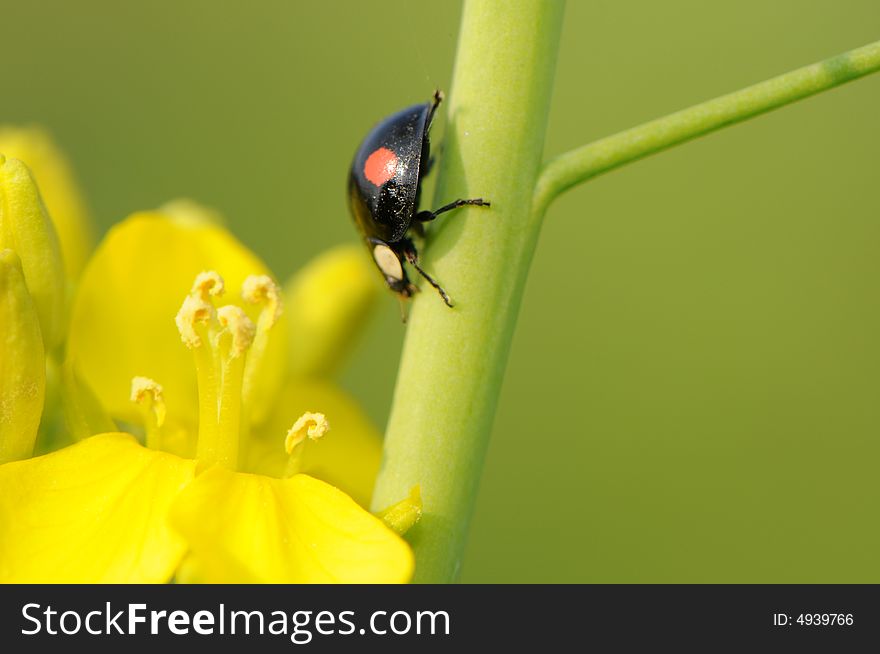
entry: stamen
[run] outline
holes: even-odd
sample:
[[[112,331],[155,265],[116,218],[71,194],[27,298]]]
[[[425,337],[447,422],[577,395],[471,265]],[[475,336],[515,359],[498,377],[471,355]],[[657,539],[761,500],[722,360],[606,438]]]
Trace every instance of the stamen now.
[[[305,412],[294,424],[288,432],[285,441],[285,450],[290,456],[285,473],[285,477],[291,477],[300,471],[302,464],[302,458],[306,438],[315,441],[323,437],[330,429],[330,425],[324,414],[313,412]]]
[[[159,430],[164,423],[166,415],[166,406],[164,400],[163,387],[155,381],[147,377],[137,376],[132,379],[130,399],[141,408],[144,419],[147,447],[158,448],[160,436]]]
[[[232,336],[230,355],[234,358],[242,357],[248,350],[253,342],[256,328],[253,323],[239,306],[227,305],[217,310],[217,315],[220,326]]]
[[[246,413],[253,405],[253,397],[258,390],[256,386],[257,371],[265,356],[269,338],[269,333],[280,317],[282,312],[281,291],[279,287],[268,275],[252,275],[246,278],[242,286],[242,299],[249,304],[261,304],[262,308],[256,326],[256,332],[246,366],[243,385],[243,399]]]
[[[215,271],[205,271],[197,275],[190,292],[177,315],[176,322],[183,341],[194,352],[199,388],[199,431],[197,447],[197,457],[202,468],[213,465],[219,465],[234,470],[237,465],[240,431],[249,424],[245,401],[245,371],[250,369],[252,356],[248,356],[255,346],[266,347],[260,336],[277,320],[279,309],[279,291],[270,278],[264,276],[248,278],[244,285],[244,298],[251,302],[263,302],[265,307],[256,326],[240,306],[230,305],[215,308],[214,300],[224,293],[224,280]]]
[[[198,274],[175,319],[183,343],[193,351],[197,375],[199,402],[199,426],[197,458],[210,464],[217,462],[220,448],[218,431],[220,408],[220,389],[222,377],[218,351],[214,342],[221,329],[212,298],[224,293],[224,281],[214,270]]]

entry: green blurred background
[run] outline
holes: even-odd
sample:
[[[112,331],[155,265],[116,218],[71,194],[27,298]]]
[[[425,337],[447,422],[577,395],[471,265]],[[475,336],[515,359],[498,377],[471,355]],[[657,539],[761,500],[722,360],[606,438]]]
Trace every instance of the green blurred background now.
[[[464,582],[880,582],[880,480],[877,473],[880,456],[880,186],[878,178],[880,76],[865,79],[600,178],[565,195],[548,214],[522,310],[463,569]],[[448,89],[460,10],[458,2],[213,2],[206,0],[31,2],[0,0],[0,122],[45,124],[70,155],[102,231],[129,213],[184,195],[220,209],[237,235],[264,258],[281,279],[329,245],[356,239],[346,209],[345,182],[352,151],[374,122],[402,106],[426,100],[434,87]],[[876,0],[743,0],[739,2],[571,0],[568,6],[547,143],[548,156],[662,114],[880,38],[880,7]],[[388,294],[342,379],[381,426],[387,415],[403,333],[394,299]]]

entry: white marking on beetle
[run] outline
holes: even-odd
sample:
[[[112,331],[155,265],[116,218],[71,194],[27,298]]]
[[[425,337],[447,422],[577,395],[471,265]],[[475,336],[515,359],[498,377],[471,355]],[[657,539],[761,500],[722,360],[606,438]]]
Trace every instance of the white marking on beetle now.
[[[402,280],[404,277],[402,266],[397,256],[390,247],[386,245],[378,244],[373,248],[373,256],[376,263],[384,275],[389,278],[396,280]]]

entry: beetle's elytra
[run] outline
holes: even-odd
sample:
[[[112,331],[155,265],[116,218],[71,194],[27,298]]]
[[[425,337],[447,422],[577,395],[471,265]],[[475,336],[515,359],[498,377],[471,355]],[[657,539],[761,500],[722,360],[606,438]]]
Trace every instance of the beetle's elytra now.
[[[351,166],[349,178],[349,200],[353,218],[389,288],[401,298],[409,298],[419,289],[409,281],[404,262],[413,266],[438,292],[448,306],[454,306],[445,290],[420,267],[418,253],[411,237],[423,234],[422,223],[432,220],[440,214],[464,205],[490,206],[489,202],[482,199],[460,199],[433,211],[417,211],[422,179],[429,171],[431,162],[430,155],[429,130],[435,112],[443,96],[437,90],[431,102],[408,107],[388,117],[371,130],[358,148]]]

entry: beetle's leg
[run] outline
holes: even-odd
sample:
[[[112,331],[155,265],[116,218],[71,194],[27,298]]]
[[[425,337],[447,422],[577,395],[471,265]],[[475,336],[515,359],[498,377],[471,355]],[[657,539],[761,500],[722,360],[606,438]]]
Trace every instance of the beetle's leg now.
[[[436,289],[447,306],[451,308],[454,304],[449,296],[443,288],[413,260],[408,259],[409,262],[428,283]]]
[[[483,206],[487,207],[491,206],[489,201],[486,201],[480,198],[474,199],[459,199],[433,211],[423,211],[419,212],[415,215],[415,219],[421,222],[425,222],[433,220],[439,215],[445,212],[467,205]]]
[[[409,239],[403,239],[399,244],[399,251],[403,254],[406,259],[428,283],[436,289],[448,307],[454,307],[453,303],[451,299],[444,289],[427,273],[419,266],[419,259],[417,251],[413,242]]]

